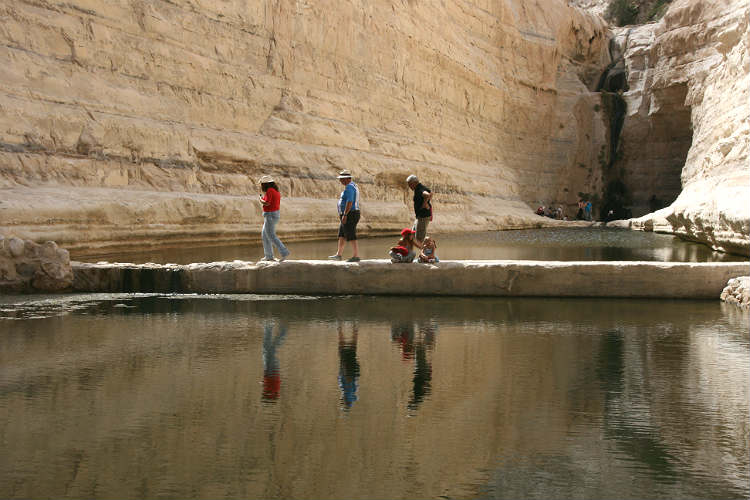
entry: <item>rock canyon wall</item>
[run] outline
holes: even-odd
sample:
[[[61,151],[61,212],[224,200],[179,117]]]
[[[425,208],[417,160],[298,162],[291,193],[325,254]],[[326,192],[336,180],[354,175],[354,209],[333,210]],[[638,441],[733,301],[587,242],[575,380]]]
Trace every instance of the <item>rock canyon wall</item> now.
[[[747,2],[724,0],[675,0],[659,23],[619,29],[613,41],[622,53],[627,72],[627,90],[623,95],[627,106],[618,158],[613,167],[618,170],[631,200],[634,216],[643,216],[631,222],[634,227],[668,232],[706,243],[717,249],[747,254],[750,249],[750,205],[746,200],[750,191],[750,7]]]
[[[5,232],[36,240],[53,239],[70,249],[107,245],[190,244],[258,239],[261,220],[254,182],[263,173],[277,177],[284,199],[280,234],[301,237],[336,234],[335,202],[341,189],[334,175],[343,168],[351,169],[364,197],[361,228],[368,233],[398,229],[411,221],[410,199],[403,180],[414,172],[436,191],[436,230],[530,227],[549,221],[533,215],[530,205],[554,203],[574,207],[578,192],[598,191],[597,155],[607,136],[593,87],[609,57],[607,25],[598,17],[556,0],[427,2],[405,1],[179,1],[0,0],[0,188],[0,224]]]
[[[747,187],[748,115],[747,8],[741,0],[674,0],[662,22],[617,33],[615,50],[610,50],[611,31],[599,15],[561,0],[463,0],[455,2],[259,0],[255,1],[159,0],[0,0],[0,233],[37,241],[54,240],[75,252],[105,246],[191,245],[258,240],[261,220],[254,181],[263,173],[276,177],[284,197],[280,235],[301,238],[335,234],[336,172],[351,169],[363,193],[362,231],[371,234],[399,229],[411,221],[410,197],[403,180],[410,173],[417,173],[436,192],[435,230],[476,230],[538,226],[555,222],[532,214],[536,205],[563,205],[571,217],[580,192],[602,201],[614,180],[624,184],[636,216],[654,195],[666,205],[679,195],[669,212],[632,225],[679,233],[726,249],[747,248],[749,214],[731,199]],[[630,90],[621,93],[628,107],[620,135],[613,128],[612,105],[598,90],[602,73],[621,51]]]

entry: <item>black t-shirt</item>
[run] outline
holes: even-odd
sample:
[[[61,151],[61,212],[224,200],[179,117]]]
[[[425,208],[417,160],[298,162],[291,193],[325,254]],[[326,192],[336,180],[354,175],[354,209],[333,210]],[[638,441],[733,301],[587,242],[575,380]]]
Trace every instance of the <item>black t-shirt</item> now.
[[[431,192],[428,188],[420,183],[418,183],[414,190],[414,198],[413,196],[415,216],[419,218],[428,217],[432,216],[432,210],[431,203],[432,202],[428,201],[427,206],[429,208],[423,208],[424,199],[423,194],[425,192]]]

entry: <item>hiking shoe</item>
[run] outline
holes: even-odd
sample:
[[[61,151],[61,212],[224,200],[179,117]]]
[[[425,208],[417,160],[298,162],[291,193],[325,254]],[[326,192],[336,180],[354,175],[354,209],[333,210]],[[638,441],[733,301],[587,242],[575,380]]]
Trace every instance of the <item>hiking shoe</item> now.
[[[347,260],[347,262],[360,262],[361,259],[355,255]]]
[[[336,254],[334,255],[328,256],[329,261],[330,260],[341,261],[342,259],[342,257],[340,255]]]
[[[273,262],[277,261],[275,259],[271,257],[272,258],[266,257],[264,257],[260,259],[260,261],[265,262]]]
[[[287,252],[287,253],[281,256],[278,260],[279,262],[283,262],[284,261],[288,258],[291,252]]]

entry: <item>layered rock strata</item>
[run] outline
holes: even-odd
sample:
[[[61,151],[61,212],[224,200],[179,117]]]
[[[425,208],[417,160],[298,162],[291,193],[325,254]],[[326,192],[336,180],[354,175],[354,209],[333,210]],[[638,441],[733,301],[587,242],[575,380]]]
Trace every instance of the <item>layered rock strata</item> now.
[[[73,275],[68,251],[60,248],[54,242],[49,241],[41,245],[29,240],[24,241],[18,238],[5,238],[0,235],[0,293],[60,292],[70,289],[73,282]]]
[[[521,296],[620,297],[685,298],[716,299],[730,278],[747,271],[743,263],[580,262],[504,261],[448,261],[433,265],[423,264],[394,264],[381,260],[368,260],[357,263],[314,261],[289,261],[282,263],[220,262],[185,265],[74,263],[74,289],[81,292],[233,293],[345,295],[355,294],[378,295],[392,295]]]
[[[747,2],[710,0],[703,1],[675,0],[660,23],[621,29],[614,38],[624,54],[629,90],[623,93],[627,106],[619,153],[621,157],[614,167],[623,169],[623,179],[632,198],[634,228],[667,232],[705,243],[716,249],[746,254],[750,253],[750,205],[745,201],[750,188],[750,9]]]
[[[532,215],[530,205],[559,204],[573,209],[579,191],[598,191],[597,153],[606,139],[594,83],[608,62],[606,25],[599,17],[568,6],[563,0],[488,2],[293,2],[285,0],[207,2],[169,1],[0,0],[0,65],[0,175],[2,228],[33,239],[54,239],[72,250],[82,246],[257,240],[261,223],[254,182],[262,173],[276,176],[284,197],[280,233],[289,237],[328,234],[336,228],[335,201],[341,189],[334,175],[344,167],[352,170],[363,195],[363,232],[397,229],[412,218],[404,180],[408,173],[417,173],[437,193],[435,230],[531,227],[550,222]]]

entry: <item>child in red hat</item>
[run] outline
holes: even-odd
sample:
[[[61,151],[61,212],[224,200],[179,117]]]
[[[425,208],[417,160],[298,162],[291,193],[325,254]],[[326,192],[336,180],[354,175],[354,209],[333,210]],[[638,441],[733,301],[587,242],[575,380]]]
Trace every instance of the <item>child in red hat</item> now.
[[[401,238],[394,247],[391,247],[389,254],[392,263],[409,263],[413,261],[416,256],[416,252],[415,247],[421,247],[414,237],[415,231],[405,227],[401,232]]]

